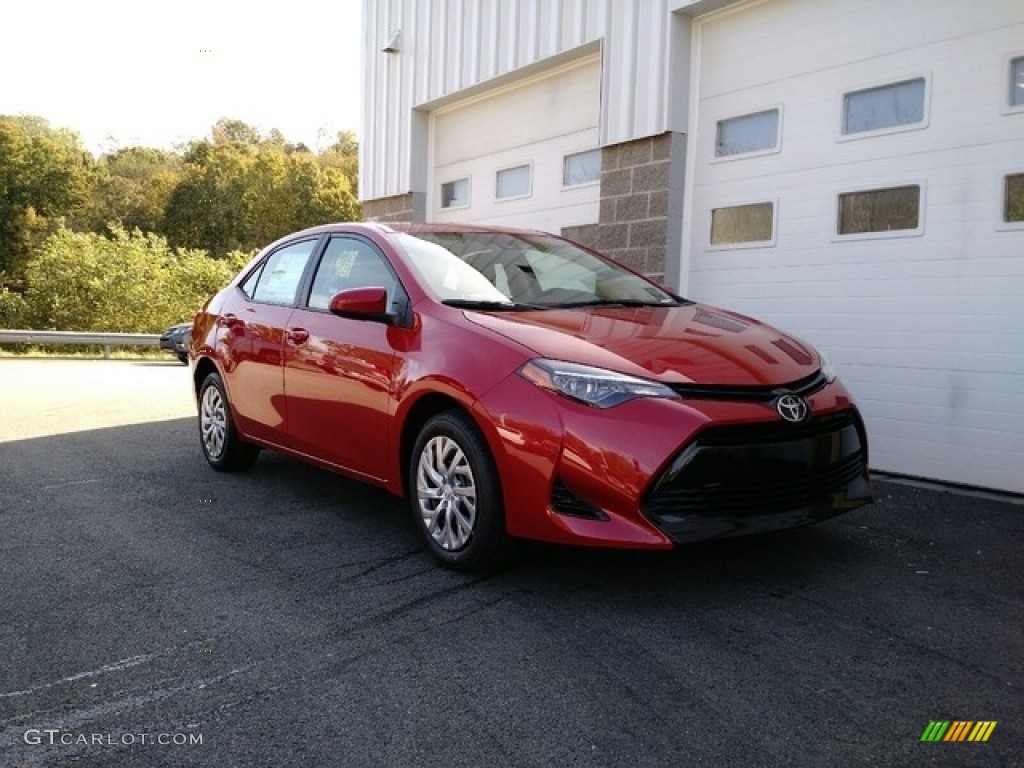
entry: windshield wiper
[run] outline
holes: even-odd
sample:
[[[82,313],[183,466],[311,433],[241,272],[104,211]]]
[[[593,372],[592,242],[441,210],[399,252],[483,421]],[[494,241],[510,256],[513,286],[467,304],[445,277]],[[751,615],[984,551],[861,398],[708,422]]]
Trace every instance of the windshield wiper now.
[[[680,306],[679,302],[675,300],[663,301],[639,299],[594,299],[585,301],[569,302],[558,305],[559,308],[602,307],[673,307]]]
[[[441,301],[444,305],[456,308],[471,310],[490,311],[519,311],[546,308],[533,305],[523,304],[510,301],[482,300],[452,298]]]

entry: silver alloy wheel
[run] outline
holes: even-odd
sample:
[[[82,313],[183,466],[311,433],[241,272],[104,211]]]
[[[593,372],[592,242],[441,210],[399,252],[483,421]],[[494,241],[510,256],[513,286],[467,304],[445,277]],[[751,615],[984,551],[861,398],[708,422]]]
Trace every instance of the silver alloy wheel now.
[[[434,541],[446,551],[454,552],[466,546],[473,534],[476,522],[477,495],[473,472],[465,453],[455,441],[446,436],[437,436],[428,441],[420,454],[417,471],[417,490],[419,507],[425,528]]]
[[[207,454],[214,460],[219,459],[223,453],[225,447],[227,427],[227,415],[225,402],[218,388],[210,384],[203,392],[200,411],[200,423],[201,435]]]

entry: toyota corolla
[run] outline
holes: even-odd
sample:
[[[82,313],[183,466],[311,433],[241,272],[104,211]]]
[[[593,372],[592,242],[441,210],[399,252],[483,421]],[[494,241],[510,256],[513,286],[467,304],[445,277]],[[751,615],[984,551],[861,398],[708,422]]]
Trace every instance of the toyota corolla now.
[[[871,502],[866,431],[854,402],[824,357],[805,342],[745,316],[685,299],[597,253],[550,234],[473,226],[437,225],[333,224],[297,232],[268,246],[195,316],[191,346],[200,440],[206,459],[218,471],[251,467],[261,447],[280,451],[362,480],[406,498],[430,552],[446,565],[467,571],[501,564],[516,539],[619,548],[668,549],[677,543],[777,530],[823,520]]]

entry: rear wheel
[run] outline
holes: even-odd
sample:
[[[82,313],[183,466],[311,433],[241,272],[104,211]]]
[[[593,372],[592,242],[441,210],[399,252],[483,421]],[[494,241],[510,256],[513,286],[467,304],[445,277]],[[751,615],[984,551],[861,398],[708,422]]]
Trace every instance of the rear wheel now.
[[[447,411],[434,416],[424,426],[417,439],[411,456],[409,484],[411,504],[416,523],[433,555],[449,568],[465,571],[479,571],[498,567],[506,562],[512,544],[506,532],[502,496],[495,464],[483,437],[469,417],[458,411]]]
[[[208,463],[217,471],[234,471],[248,469],[258,456],[259,448],[243,441],[239,436],[232,419],[230,407],[221,377],[216,373],[211,373],[204,379],[199,392],[199,430],[201,446]]]

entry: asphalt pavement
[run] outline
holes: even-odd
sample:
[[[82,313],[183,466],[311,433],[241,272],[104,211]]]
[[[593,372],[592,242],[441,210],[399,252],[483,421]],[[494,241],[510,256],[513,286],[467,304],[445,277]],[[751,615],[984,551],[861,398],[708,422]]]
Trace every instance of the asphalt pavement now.
[[[266,451],[248,474],[222,475],[207,468],[199,448],[187,369],[174,362],[0,360],[0,768],[39,766],[389,766],[1014,766],[1024,764],[1024,507],[1017,501],[876,481],[877,503],[822,525],[771,536],[689,546],[664,555],[536,547],[511,569],[488,577],[459,575],[438,568],[423,549],[403,502],[352,481]],[[931,721],[996,721],[987,742],[921,742]]]

